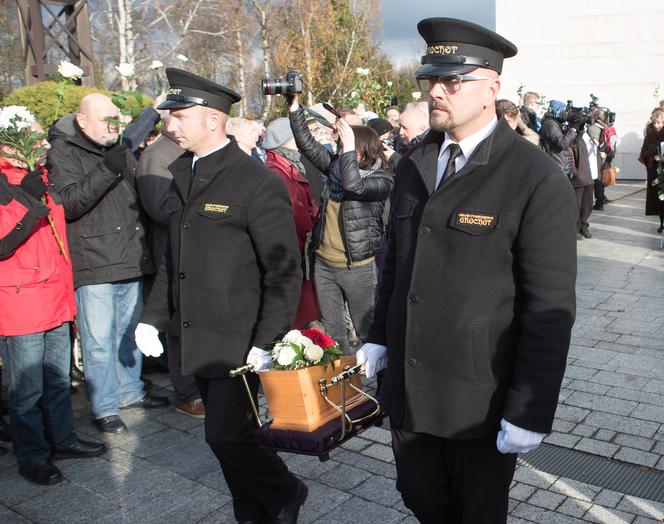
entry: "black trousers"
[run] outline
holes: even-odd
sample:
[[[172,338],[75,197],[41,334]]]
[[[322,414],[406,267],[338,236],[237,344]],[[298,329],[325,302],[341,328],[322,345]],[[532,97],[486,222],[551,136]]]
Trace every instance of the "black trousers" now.
[[[292,499],[299,482],[276,454],[259,446],[254,434],[256,426],[252,417],[250,405],[241,378],[205,378],[196,376],[196,382],[206,409],[205,428],[205,439],[217,458],[233,498],[234,511],[237,521],[246,520],[260,522],[269,517],[275,517]],[[247,377],[255,397],[258,387],[258,377],[251,372]]]
[[[593,185],[586,185],[588,186],[576,187],[574,188],[578,213],[577,224],[577,231],[583,233],[589,229],[589,218],[592,212],[593,202]]]
[[[401,430],[392,423],[392,443],[397,469],[397,485],[405,504],[422,524],[504,524],[507,520],[509,490],[516,464],[517,454],[501,454],[496,447],[496,438],[455,440]]]
[[[593,186],[595,201],[594,205],[598,210],[602,210],[604,205],[605,193],[605,187],[602,182],[601,177],[595,180],[594,181]]]
[[[169,376],[173,386],[175,394],[175,406],[191,402],[195,400],[201,398],[194,377],[190,375],[183,375],[181,371],[181,352],[180,337],[167,336],[167,348]]]

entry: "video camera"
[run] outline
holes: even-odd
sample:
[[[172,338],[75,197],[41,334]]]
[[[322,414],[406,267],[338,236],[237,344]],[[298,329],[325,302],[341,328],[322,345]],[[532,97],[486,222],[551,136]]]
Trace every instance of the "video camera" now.
[[[606,117],[603,124],[612,125],[615,121],[615,113],[604,107],[600,107],[598,103],[599,98],[591,93],[590,96],[591,100],[588,107],[575,107],[572,100],[568,100],[565,107],[561,102],[553,100],[551,101],[546,115],[554,118],[561,123],[569,122],[567,123],[582,121],[586,124],[590,125],[594,124],[597,119],[595,115],[596,110],[600,110],[605,113]]]
[[[592,109],[589,107],[574,107],[572,100],[568,100],[566,108],[563,111],[558,118],[560,122],[569,122],[582,121],[586,124],[591,125],[595,123],[595,118],[592,114]]]
[[[300,93],[303,91],[302,75],[296,71],[289,71],[285,77],[277,78],[265,78],[261,80],[261,86],[263,94],[268,95],[292,95]]]

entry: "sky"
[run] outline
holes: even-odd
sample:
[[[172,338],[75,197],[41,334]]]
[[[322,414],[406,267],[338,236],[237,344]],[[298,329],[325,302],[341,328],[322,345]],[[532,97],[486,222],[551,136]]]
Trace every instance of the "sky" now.
[[[419,61],[424,49],[424,42],[417,31],[417,23],[424,18],[435,17],[447,17],[464,19],[484,26],[491,29],[495,29],[495,0],[382,0],[383,34],[382,49],[393,61],[397,65],[404,61]]]

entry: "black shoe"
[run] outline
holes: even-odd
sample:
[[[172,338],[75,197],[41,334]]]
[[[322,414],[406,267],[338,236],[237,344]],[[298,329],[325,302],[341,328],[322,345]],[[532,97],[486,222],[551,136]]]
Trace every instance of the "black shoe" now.
[[[105,444],[89,441],[88,441],[79,438],[71,445],[64,448],[53,449],[51,458],[54,460],[77,458],[87,458],[100,456],[106,452],[106,448]]]
[[[140,408],[149,409],[160,408],[165,407],[169,405],[169,401],[166,397],[152,396],[146,393],[143,398],[138,401],[126,406],[120,408],[125,409]]]
[[[663,229],[664,231],[664,226],[659,226],[661,227],[658,227],[657,231],[658,233],[662,233]]]
[[[585,238],[590,239],[592,238],[592,235],[590,231],[588,230],[584,230],[586,231],[581,231],[581,233],[579,233],[585,237]]]
[[[0,418],[0,441],[7,442],[12,442],[13,438],[10,425],[5,422],[4,419]]]
[[[110,433],[115,434],[120,433],[127,430],[127,426],[121,419],[118,415],[112,415],[93,420],[93,423],[99,431],[106,433]]]
[[[604,209],[603,205],[596,204],[593,206],[593,210],[599,211],[603,211]]]
[[[49,460],[19,465],[19,474],[29,481],[37,484],[46,485],[51,485],[59,483],[63,480],[63,476],[57,467]]]
[[[295,495],[289,504],[281,510],[276,519],[276,522],[283,524],[296,524],[301,506],[304,504],[308,494],[308,487],[302,482],[298,480],[298,486]]]
[[[579,233],[577,233],[576,236],[576,240],[579,241],[584,239],[584,236]]]

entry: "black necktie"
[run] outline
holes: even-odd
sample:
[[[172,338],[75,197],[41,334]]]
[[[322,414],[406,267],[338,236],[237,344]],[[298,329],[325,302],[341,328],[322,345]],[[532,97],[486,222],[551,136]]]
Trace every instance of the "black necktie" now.
[[[189,196],[191,192],[193,187],[196,173],[196,167],[198,159],[197,161],[193,163],[192,168],[191,175],[189,183],[189,189],[188,194]]]
[[[462,155],[462,151],[459,145],[455,143],[451,143],[447,148],[449,152],[449,156],[448,161],[439,185],[441,184],[451,176],[455,173],[455,162],[458,157]]]

